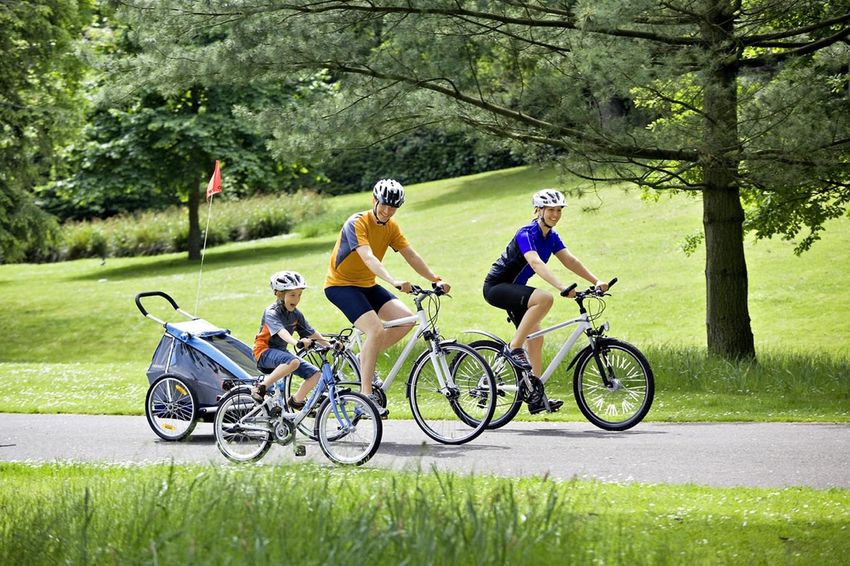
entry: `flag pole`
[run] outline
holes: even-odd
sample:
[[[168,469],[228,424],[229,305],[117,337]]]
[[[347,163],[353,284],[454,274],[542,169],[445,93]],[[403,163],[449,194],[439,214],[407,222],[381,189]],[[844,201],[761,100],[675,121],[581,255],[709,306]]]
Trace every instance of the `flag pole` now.
[[[207,220],[204,235],[203,245],[201,253],[201,260],[199,272],[194,315],[198,315],[203,268],[208,237],[211,214],[211,209],[214,196],[216,193],[221,192],[221,182],[220,161],[216,160],[213,174],[208,183],[206,193],[206,197],[209,203]]]
[[[193,312],[197,317],[198,315],[199,304],[202,278],[202,274],[205,256],[205,250],[206,250],[209,227],[210,223],[212,202],[214,198],[214,194],[209,197],[208,213],[204,235],[203,245],[201,253],[201,259],[199,271],[195,308]]]

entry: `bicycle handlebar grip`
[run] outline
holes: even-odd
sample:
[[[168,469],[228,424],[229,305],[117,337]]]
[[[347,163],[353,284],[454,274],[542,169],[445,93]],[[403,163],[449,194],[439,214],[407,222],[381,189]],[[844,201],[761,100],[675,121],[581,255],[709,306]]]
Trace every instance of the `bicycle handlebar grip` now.
[[[434,291],[435,295],[439,296],[444,295],[446,294],[445,290],[441,283],[442,282],[432,282],[432,287]]]
[[[180,308],[171,296],[161,291],[153,291],[149,292],[144,292],[138,293],[135,297],[135,304],[143,316],[148,317],[148,311],[143,306],[141,302],[142,298],[154,296],[158,296],[163,298],[170,303],[174,310],[178,310]]]
[[[619,278],[615,277],[609,281],[608,286],[609,290],[618,280],[618,279]]]
[[[560,296],[565,297],[567,297],[571,291],[572,291],[577,287],[577,283],[573,283],[570,285],[562,291],[560,292]]]

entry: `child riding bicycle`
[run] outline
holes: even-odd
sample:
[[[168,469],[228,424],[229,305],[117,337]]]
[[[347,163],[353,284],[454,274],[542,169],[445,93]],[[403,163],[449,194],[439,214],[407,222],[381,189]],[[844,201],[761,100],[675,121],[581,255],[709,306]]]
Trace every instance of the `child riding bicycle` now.
[[[307,395],[320,379],[320,371],[316,366],[288,351],[288,345],[307,348],[315,341],[327,347],[331,346],[322,335],[310,326],[298,307],[304,289],[308,287],[302,275],[294,271],[281,271],[271,275],[270,284],[276,298],[275,302],[266,308],[262,316],[260,328],[256,336],[253,351],[259,370],[269,373],[262,382],[252,388],[251,396],[260,403],[273,384],[290,373],[294,373],[305,380],[287,402],[291,408],[297,411],[304,407]],[[300,342],[294,338],[295,331],[301,338]]]

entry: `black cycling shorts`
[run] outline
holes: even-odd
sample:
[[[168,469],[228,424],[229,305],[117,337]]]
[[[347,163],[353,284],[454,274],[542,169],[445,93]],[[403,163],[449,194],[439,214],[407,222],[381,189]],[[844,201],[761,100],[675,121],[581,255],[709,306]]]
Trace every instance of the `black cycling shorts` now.
[[[525,285],[506,283],[489,284],[485,282],[483,292],[485,300],[491,305],[507,311],[509,319],[517,328],[526,312],[529,299],[536,288]]]

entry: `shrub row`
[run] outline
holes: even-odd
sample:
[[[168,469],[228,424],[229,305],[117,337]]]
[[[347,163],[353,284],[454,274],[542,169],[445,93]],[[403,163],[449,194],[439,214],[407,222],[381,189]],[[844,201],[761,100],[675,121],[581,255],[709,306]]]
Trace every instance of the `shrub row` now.
[[[62,225],[59,243],[46,261],[60,261],[91,257],[115,257],[149,255],[186,251],[188,247],[188,215],[186,207],[173,207],[163,211],[151,211],[130,215],[115,216],[105,220],[70,222]],[[311,192],[300,192],[290,195],[257,197],[238,201],[214,201],[207,237],[207,248],[228,242],[250,240],[288,233],[302,221],[325,211],[323,198]],[[206,228],[207,207],[203,204],[199,213],[202,234]]]

